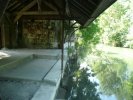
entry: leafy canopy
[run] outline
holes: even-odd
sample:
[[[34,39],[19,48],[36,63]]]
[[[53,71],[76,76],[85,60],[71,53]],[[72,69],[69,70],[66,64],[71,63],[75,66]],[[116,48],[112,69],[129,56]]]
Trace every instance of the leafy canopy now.
[[[76,42],[76,48],[78,51],[78,53],[79,57],[83,58],[84,57],[88,54],[86,53],[90,53],[92,51],[92,47],[94,47],[98,42],[99,44],[100,36],[99,32],[100,30],[98,26],[98,22],[96,19],[94,22],[89,25],[85,28],[83,28],[77,31],[76,34],[76,35],[78,38]]]

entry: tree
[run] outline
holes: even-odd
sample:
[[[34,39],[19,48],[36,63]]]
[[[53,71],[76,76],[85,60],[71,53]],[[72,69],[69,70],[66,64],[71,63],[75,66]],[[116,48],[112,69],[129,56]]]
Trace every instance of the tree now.
[[[84,58],[87,54],[91,52],[93,47],[98,43],[99,43],[100,37],[99,31],[100,31],[98,26],[98,22],[96,19],[95,21],[86,27],[84,28],[82,28],[76,32],[76,35],[78,38],[76,42],[76,47],[78,54],[79,58]]]
[[[117,46],[121,47],[125,45],[124,44],[126,40],[126,36],[128,33],[129,28],[130,24],[130,18],[126,15],[128,15],[127,12],[129,10],[129,6],[126,6],[121,3],[121,2],[117,2],[113,5],[102,14],[99,18],[99,23],[100,31],[102,35],[102,42],[106,44],[112,45],[113,46]]]

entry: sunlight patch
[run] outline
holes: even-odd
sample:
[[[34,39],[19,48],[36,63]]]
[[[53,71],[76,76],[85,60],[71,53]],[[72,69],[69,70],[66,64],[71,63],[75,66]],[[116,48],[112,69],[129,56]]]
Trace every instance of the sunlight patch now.
[[[80,64],[80,69],[82,69],[87,68],[87,64],[88,63],[84,62]]]
[[[12,56],[8,54],[3,52],[0,52],[0,59],[7,58],[5,57],[9,57]]]

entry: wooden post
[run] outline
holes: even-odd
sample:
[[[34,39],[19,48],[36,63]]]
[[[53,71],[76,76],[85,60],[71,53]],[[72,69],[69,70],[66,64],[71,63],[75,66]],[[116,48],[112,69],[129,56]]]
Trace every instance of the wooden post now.
[[[64,58],[64,20],[62,20],[61,23],[61,28],[62,40],[62,47],[61,45],[62,50],[61,63],[61,77],[63,77],[63,68],[64,70],[63,66],[64,62],[63,64]]]
[[[0,50],[2,47],[2,36],[1,29],[1,25],[0,27]]]
[[[61,78],[63,78],[64,68],[63,69],[64,65],[64,62],[63,64],[64,58],[64,20],[65,22],[64,18],[61,22],[61,27],[62,41],[62,47],[61,45],[62,49],[62,54],[61,61],[62,59],[61,64]],[[65,0],[63,3],[64,10],[63,8],[63,14],[62,12],[63,15],[63,19],[65,15]]]
[[[2,27],[2,31],[1,29],[2,35],[2,45],[3,49],[6,49],[6,41],[5,30],[5,26],[3,22]]]

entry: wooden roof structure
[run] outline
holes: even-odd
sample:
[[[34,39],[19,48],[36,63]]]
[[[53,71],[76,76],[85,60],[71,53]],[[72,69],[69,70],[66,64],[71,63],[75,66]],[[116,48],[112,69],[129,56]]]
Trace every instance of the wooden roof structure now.
[[[80,24],[83,26],[87,25],[95,19],[105,10],[117,0],[0,0],[0,16],[1,20],[3,15],[4,16],[5,13],[10,14],[13,21],[16,22],[20,19],[23,18],[28,18],[32,19],[36,18],[41,19],[50,19],[56,20],[56,19],[60,20],[64,19],[65,20],[75,20]]]

